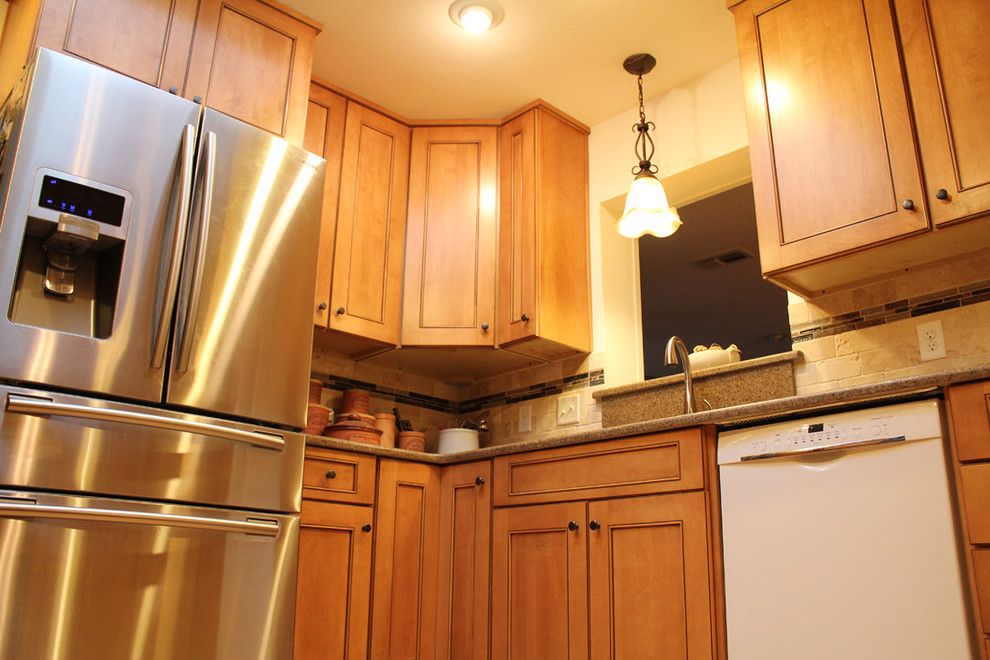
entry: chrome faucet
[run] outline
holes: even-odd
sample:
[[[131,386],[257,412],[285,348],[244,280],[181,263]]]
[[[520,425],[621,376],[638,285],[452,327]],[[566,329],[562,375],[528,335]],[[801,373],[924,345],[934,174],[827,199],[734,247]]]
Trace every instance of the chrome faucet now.
[[[675,335],[670,338],[665,349],[665,365],[669,366],[680,363],[683,368],[685,380],[685,414],[696,412],[692,381],[691,371],[687,348],[682,339]]]

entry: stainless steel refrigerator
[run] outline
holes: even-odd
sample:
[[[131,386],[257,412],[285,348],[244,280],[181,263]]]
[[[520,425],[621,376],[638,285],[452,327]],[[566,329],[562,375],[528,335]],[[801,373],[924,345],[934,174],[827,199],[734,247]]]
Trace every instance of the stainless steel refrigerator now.
[[[325,162],[257,128],[110,71],[42,48],[0,111],[0,589],[0,657],[258,658],[291,657],[303,439],[312,332],[311,314]]]

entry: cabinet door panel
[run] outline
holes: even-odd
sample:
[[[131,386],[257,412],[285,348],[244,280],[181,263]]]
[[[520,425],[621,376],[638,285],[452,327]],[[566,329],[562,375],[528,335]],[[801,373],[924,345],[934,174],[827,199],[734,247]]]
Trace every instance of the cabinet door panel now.
[[[330,316],[330,300],[341,169],[343,155],[345,120],[347,103],[345,98],[313,83],[310,88],[310,95],[306,119],[306,128],[303,145],[305,149],[322,156],[327,162],[321,221],[320,241],[317,268],[317,282],[314,305],[314,324],[323,327],[328,327]]]
[[[333,658],[362,659],[367,657],[367,643],[371,581],[372,533],[363,531],[362,526],[372,523],[372,508],[303,500],[301,519],[294,656],[296,660]]]
[[[714,656],[705,495],[699,492],[596,502],[589,504],[589,519],[601,525],[599,529],[589,531],[589,556],[591,639],[592,656],[596,658],[710,658]]]
[[[495,510],[493,514],[491,656],[493,660],[516,658],[566,659],[573,660],[588,657],[586,514],[584,503],[567,503]],[[568,529],[569,522],[577,523],[576,530]]]
[[[312,62],[312,45],[318,30],[275,7],[258,0],[203,0],[200,4],[185,94],[189,98],[200,96],[206,105],[280,136],[296,144],[302,144],[305,127],[309,81]]]
[[[381,462],[377,507],[375,566],[371,658],[432,659],[435,655],[437,576],[437,514],[439,503],[439,473],[436,467],[420,464],[386,460]]]
[[[334,258],[330,328],[392,344],[398,344],[408,175],[410,131],[407,127],[362,106],[348,102]]]
[[[499,170],[500,188],[498,342],[504,344],[534,335],[537,328],[537,283],[536,188],[536,112],[527,112],[499,128]],[[524,314],[528,317],[528,321],[521,320]]]
[[[181,89],[184,82],[197,5],[195,0],[84,0],[46,0],[39,21],[36,45],[68,53],[166,90],[173,85]]]
[[[908,105],[890,8],[884,0],[755,0],[736,7],[737,29],[747,106],[763,270],[768,273],[928,228]],[[913,209],[904,209],[903,201],[913,200]]]
[[[485,462],[444,467],[441,483],[440,514],[440,534],[437,658],[441,660],[488,660],[490,526],[491,506],[491,463]]]
[[[987,119],[987,99],[990,94],[990,50],[986,43],[986,35],[990,28],[990,4],[982,0],[895,0],[922,155],[928,186],[927,194],[935,223],[943,223],[990,211],[990,123]],[[950,193],[947,200],[938,199],[937,192],[941,188]]]
[[[990,381],[956,385],[949,388],[947,397],[951,411],[951,422],[953,437],[956,444],[960,461],[968,461],[990,459]]]
[[[495,332],[490,329],[495,313],[496,195],[496,129],[492,127],[415,128],[412,134],[402,339],[403,345],[435,345],[448,346],[493,345]],[[488,324],[489,330],[482,330],[482,324]]]

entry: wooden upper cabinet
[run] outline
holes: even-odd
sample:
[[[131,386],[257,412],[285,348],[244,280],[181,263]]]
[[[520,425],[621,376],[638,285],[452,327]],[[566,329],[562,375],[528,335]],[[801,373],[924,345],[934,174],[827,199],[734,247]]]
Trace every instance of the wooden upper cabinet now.
[[[189,98],[200,97],[206,105],[301,145],[304,137],[314,41],[321,27],[296,12],[276,3],[259,0],[201,0],[192,47],[185,96]]]
[[[734,6],[749,132],[761,258],[764,273],[773,273],[927,229],[929,225],[892,9],[888,0],[750,0]]]
[[[348,100],[336,225],[329,328],[394,346],[399,342],[400,312],[409,165],[410,128],[354,102]]]
[[[537,658],[578,660],[588,657],[588,587],[586,537],[588,533],[585,502],[502,509],[493,512],[492,553],[491,660],[506,660],[510,658]]]
[[[499,127],[499,174],[500,218],[499,222],[498,343],[512,350],[534,358],[548,359],[591,350],[590,286],[588,240],[587,129],[542,105],[537,105]]]
[[[297,580],[294,658],[298,660],[334,659],[361,660],[367,657],[367,648],[371,584],[372,536],[370,529],[374,511],[369,507],[325,503],[304,500],[302,506]]]
[[[437,660],[487,660],[489,637],[489,578],[491,499],[491,462],[486,461],[444,467],[441,481],[439,535],[439,563],[437,631]]]
[[[296,143],[303,144],[313,44],[321,26],[300,14],[272,0],[38,0],[12,3],[0,50],[0,96],[5,94],[37,46],[66,53],[191,99],[199,98],[208,106]]]
[[[8,79],[10,74],[19,75],[20,68],[30,57],[36,47],[43,47],[69,54],[166,90],[174,86],[177,93],[182,91],[186,73],[198,2],[193,0],[45,0],[42,2],[14,2],[9,9],[7,29],[0,53],[4,62],[4,79],[0,95],[5,95],[13,79]],[[14,68],[8,74],[6,67]]]
[[[324,328],[329,326],[330,314],[329,306],[333,273],[333,261],[344,139],[347,99],[317,84],[311,84],[310,89],[303,146],[307,150],[321,156],[326,160],[326,175],[324,188],[316,279],[317,283],[314,304],[314,324]]]
[[[409,173],[409,192],[406,237],[404,301],[401,339],[404,346],[494,346],[497,201],[497,129],[493,127],[427,127],[413,129]]]
[[[379,470],[374,570],[371,657],[429,660],[435,657],[437,588],[438,514],[440,489],[439,468],[429,465],[382,459]]]
[[[990,53],[986,41],[990,26],[990,4],[983,0],[896,0],[895,3],[927,184],[927,194],[933,218],[939,225],[990,211],[990,124],[986,102],[990,94]]]
[[[589,526],[588,537],[591,656],[595,658],[686,659],[712,658],[716,656],[713,631],[712,601],[705,493],[696,492],[593,502],[589,504]]]

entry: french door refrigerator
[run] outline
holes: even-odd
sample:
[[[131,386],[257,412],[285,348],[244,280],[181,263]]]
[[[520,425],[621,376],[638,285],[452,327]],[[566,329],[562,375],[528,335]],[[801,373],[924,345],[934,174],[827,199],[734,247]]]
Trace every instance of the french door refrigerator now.
[[[311,314],[324,170],[323,160],[243,122],[86,62],[42,49],[0,110],[0,511],[0,657],[254,658],[291,657],[303,438],[312,331]]]

